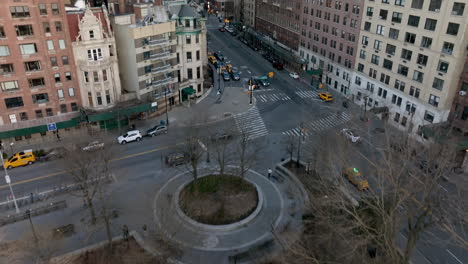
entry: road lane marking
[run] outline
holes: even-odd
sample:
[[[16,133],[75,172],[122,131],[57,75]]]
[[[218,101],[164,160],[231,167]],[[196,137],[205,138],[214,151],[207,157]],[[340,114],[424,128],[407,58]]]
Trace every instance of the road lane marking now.
[[[446,249],[447,252],[461,264],[463,264],[463,262],[459,259],[448,249]]]
[[[110,160],[111,162],[118,161],[126,159],[143,155],[162,150],[167,149],[183,144],[184,143],[177,143],[179,144],[161,147],[146,151],[128,155]],[[70,170],[62,171],[61,171],[54,173],[33,178],[20,181],[11,184],[11,186],[14,186],[35,181],[52,177],[66,173],[70,171]],[[8,185],[0,185],[0,189],[8,188]]]

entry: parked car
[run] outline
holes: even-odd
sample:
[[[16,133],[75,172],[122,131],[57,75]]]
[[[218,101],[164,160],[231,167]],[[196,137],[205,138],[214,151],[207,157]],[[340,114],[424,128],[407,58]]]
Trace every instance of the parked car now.
[[[321,92],[323,93],[319,93],[319,98],[325,101],[325,102],[329,102],[333,101],[333,97],[330,93],[326,92]]]
[[[246,39],[242,38],[241,41],[243,44],[248,45],[248,41]]]
[[[224,62],[220,61],[216,61],[215,66],[217,69],[220,68],[222,69],[220,70],[225,70],[226,66]]]
[[[229,33],[233,36],[237,36],[238,35],[237,31],[234,31]]]
[[[178,152],[176,153],[172,153],[168,155],[165,157],[165,161],[166,165],[171,167],[181,165],[187,163],[189,160],[189,155],[185,153],[182,153]]]
[[[210,63],[215,64],[217,61],[215,56],[208,56],[208,59]]]
[[[353,143],[357,143],[361,142],[361,140],[360,136],[357,135],[356,132],[351,129],[350,129],[345,128],[341,130],[341,134],[347,139],[351,141]]]
[[[231,27],[225,27],[225,30],[230,33],[234,32],[233,28]]]
[[[227,71],[223,71],[222,76],[223,76],[223,80],[226,81],[230,81],[230,75]]]
[[[102,142],[96,141],[92,141],[94,142],[91,142],[86,146],[81,149],[84,151],[92,151],[104,148],[104,143]]]
[[[13,154],[8,160],[4,161],[4,168],[11,169],[16,167],[29,165],[35,162],[36,158],[31,149],[27,150],[25,150],[21,152]]]
[[[279,70],[283,70],[284,66],[282,63],[277,62],[273,62],[273,67]]]
[[[231,70],[231,75],[232,79],[238,81],[236,80],[240,80],[240,74],[235,70]]]
[[[259,84],[260,84],[265,87],[269,86],[270,85],[270,81],[269,83],[268,79],[264,78],[261,78],[257,80]]]
[[[224,27],[220,27],[219,30],[221,32],[225,32],[225,31]]]
[[[369,188],[369,184],[367,180],[363,178],[361,174],[357,168],[347,168],[343,173],[344,176],[360,191],[366,190]]]
[[[295,72],[291,72],[290,71],[289,76],[294,79],[298,79],[299,77],[299,75]]]
[[[166,125],[158,125],[151,128],[148,130],[147,131],[147,135],[153,137],[162,134],[167,134],[168,130]]]
[[[224,61],[225,57],[222,53],[218,51],[219,52],[214,53],[214,55],[216,58],[217,59],[221,61]]]
[[[140,141],[142,138],[142,136],[139,130],[131,130],[122,135],[117,138],[119,144],[125,144],[132,141]]]

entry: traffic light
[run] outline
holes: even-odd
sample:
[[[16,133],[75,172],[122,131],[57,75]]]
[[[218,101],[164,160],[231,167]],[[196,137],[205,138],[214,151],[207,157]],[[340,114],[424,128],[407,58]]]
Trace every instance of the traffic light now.
[[[318,88],[321,89],[323,88],[323,84],[321,83],[320,82]]]

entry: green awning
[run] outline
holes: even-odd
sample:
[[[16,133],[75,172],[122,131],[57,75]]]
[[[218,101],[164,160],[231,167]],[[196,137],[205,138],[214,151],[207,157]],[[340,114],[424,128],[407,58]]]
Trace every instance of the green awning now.
[[[195,89],[194,89],[191,87],[186,87],[188,88],[184,88],[182,89],[182,93],[187,95],[191,95],[196,93]]]
[[[324,72],[323,71],[322,69],[314,69],[306,71],[307,74],[312,75],[320,75]]]
[[[38,126],[30,127],[0,132],[0,139],[13,138],[13,137],[30,135],[38,133],[47,132],[47,125],[40,125]],[[81,118],[77,117],[66,121],[58,122],[56,123],[57,127],[57,129],[61,129],[73,127],[77,126],[80,122],[80,119]]]
[[[153,103],[146,103],[148,104],[144,104],[131,107],[123,109],[112,110],[112,111],[94,114],[89,114],[88,117],[88,122],[94,122],[108,120],[126,116],[147,111],[152,109],[153,108],[157,108],[157,105]]]

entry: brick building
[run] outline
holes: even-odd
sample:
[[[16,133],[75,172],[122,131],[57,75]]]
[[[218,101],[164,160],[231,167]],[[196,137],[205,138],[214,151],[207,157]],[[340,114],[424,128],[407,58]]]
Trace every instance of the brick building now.
[[[68,24],[63,0],[43,0],[39,1],[27,0],[20,1],[4,0],[0,8],[0,133],[7,131],[36,127],[49,123],[58,123],[67,121],[76,116],[81,102],[71,45],[70,37],[67,33]],[[0,139],[14,136],[18,141],[24,138],[30,138],[33,131],[1,135]],[[37,129],[36,133],[41,132],[43,136],[47,133],[42,129]],[[64,128],[64,124],[59,125]]]

